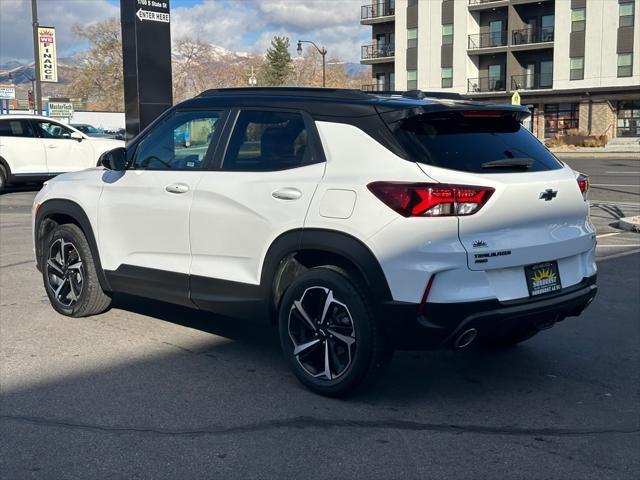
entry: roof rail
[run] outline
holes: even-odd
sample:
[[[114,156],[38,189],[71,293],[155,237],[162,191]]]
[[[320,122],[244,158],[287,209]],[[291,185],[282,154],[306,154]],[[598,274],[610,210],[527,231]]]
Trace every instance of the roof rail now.
[[[366,93],[359,90],[353,89],[319,88],[307,87],[235,87],[229,88],[210,89],[203,92],[198,95],[200,97],[225,96],[232,96],[236,95],[243,96],[258,96],[262,95],[281,96],[291,96],[315,98],[334,98],[339,99],[362,100],[370,98]]]

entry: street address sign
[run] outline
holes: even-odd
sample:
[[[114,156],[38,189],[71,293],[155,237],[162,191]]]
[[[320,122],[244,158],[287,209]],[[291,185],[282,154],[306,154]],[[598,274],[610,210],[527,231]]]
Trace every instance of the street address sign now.
[[[15,98],[16,91],[14,86],[0,86],[0,99],[5,100],[15,99],[16,97]]]
[[[152,21],[166,23],[170,22],[170,13],[165,13],[147,10],[139,9],[136,14],[140,21]]]

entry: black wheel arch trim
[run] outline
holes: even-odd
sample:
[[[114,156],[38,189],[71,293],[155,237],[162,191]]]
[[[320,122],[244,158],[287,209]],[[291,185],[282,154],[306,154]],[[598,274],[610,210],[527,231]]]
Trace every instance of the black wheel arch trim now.
[[[64,215],[70,217],[77,223],[84,233],[90,248],[99,281],[103,290],[107,291],[111,291],[110,285],[101,264],[98,248],[93,229],[88,217],[82,207],[74,201],[65,199],[51,199],[44,202],[39,206],[34,223],[34,229],[36,256],[36,262],[39,270],[42,270],[42,243],[44,239],[40,237],[43,221],[56,215]]]
[[[343,257],[357,268],[377,302],[392,301],[392,295],[385,275],[376,257],[362,241],[351,235],[335,230],[316,228],[306,228],[287,231],[274,240],[267,252],[261,274],[261,284],[263,288],[268,287],[271,293],[274,288],[273,283],[276,279],[277,274],[282,262],[290,255],[311,250],[325,252]]]
[[[7,182],[8,182],[12,175],[11,169],[8,163],[4,158],[5,157],[0,156],[0,165],[4,168]]]

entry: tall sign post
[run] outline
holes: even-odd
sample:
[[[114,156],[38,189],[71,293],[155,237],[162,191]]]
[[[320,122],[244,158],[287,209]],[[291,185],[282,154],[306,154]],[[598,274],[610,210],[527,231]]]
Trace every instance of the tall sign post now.
[[[40,78],[39,46],[38,35],[38,27],[37,0],[31,0],[32,8],[32,18],[33,38],[34,58],[35,78],[34,101],[35,99],[34,113],[38,114],[42,113],[42,96]]]
[[[133,138],[163,112],[173,104],[172,91],[170,16],[169,0],[121,0],[121,14],[123,57],[126,140]]]

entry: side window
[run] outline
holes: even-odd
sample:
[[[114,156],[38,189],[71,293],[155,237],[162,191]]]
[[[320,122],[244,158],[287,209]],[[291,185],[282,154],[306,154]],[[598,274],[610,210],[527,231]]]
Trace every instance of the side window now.
[[[203,167],[205,158],[210,148],[222,111],[198,111],[196,112],[177,112],[157,127],[142,141],[137,150],[133,165],[134,169],[165,170],[197,170]]]
[[[70,138],[71,136],[72,130],[60,124],[54,122],[48,121],[36,121],[37,128],[41,136],[45,138],[59,138],[57,139]]]
[[[309,138],[303,117],[300,113],[259,111],[244,111],[239,114],[221,169],[229,171],[271,171],[289,169],[312,163],[312,153],[309,147]]]
[[[35,136],[30,122],[26,120],[0,120],[0,136],[5,137],[33,137]]]

